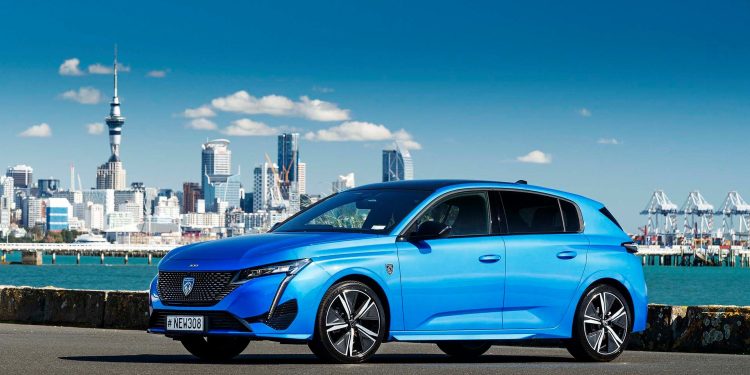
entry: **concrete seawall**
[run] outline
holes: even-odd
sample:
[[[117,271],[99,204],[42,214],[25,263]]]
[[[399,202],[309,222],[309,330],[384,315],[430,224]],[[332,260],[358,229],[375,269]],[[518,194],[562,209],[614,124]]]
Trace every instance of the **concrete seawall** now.
[[[146,292],[98,291],[57,289],[53,288],[7,287],[0,286],[0,322],[12,322],[17,323],[146,330],[148,320],[148,296]],[[642,333],[634,335],[629,345],[630,349],[653,351],[707,352],[723,353],[750,354],[750,307],[724,306],[681,306],[649,305],[648,329]]]

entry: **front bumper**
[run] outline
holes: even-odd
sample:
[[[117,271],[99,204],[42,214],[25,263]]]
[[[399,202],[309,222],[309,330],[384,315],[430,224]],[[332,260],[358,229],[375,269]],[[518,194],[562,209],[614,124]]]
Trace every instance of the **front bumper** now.
[[[173,336],[184,335],[184,333],[166,331],[164,323],[166,315],[201,315],[206,317],[206,330],[203,335],[232,335],[283,341],[288,340],[308,340],[313,336],[315,317],[321,296],[320,290],[329,275],[313,262],[292,277],[285,274],[279,274],[259,277],[242,284],[213,306],[184,306],[170,305],[159,299],[159,294],[156,287],[156,279],[152,282],[149,295],[149,304],[150,318],[148,332]]]

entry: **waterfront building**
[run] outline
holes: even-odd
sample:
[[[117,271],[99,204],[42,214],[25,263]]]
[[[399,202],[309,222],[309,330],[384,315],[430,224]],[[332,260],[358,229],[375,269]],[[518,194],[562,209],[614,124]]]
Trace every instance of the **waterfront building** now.
[[[29,196],[23,199],[22,223],[25,228],[32,229],[38,224],[43,222],[43,212],[44,204],[43,200],[32,196]]]
[[[104,214],[106,215],[110,213],[115,211],[115,191],[111,189],[93,189],[82,191],[82,203],[90,202],[100,204],[104,207]]]
[[[120,150],[122,127],[125,122],[125,118],[121,114],[120,103],[118,95],[118,75],[117,52],[115,49],[114,70],[114,91],[113,98],[110,104],[110,114],[105,120],[109,130],[109,139],[111,155],[107,162],[98,167],[96,177],[96,189],[107,189],[122,190],[126,189],[126,172],[123,166],[120,156]]]
[[[127,203],[129,204],[128,211],[133,212],[133,218],[137,224],[138,223],[142,222],[144,217],[144,192],[137,190],[116,190],[114,193],[114,204],[118,211],[122,211],[121,206]]]
[[[72,207],[66,198],[49,198],[47,202],[46,211],[46,231],[60,231],[69,229],[69,222],[72,215]]]
[[[193,182],[184,182],[183,185],[182,213],[196,212],[196,206],[197,200],[202,198],[202,191],[199,183]]]
[[[304,195],[307,193],[306,190],[306,163],[301,161],[298,165],[297,174],[297,191],[299,195]]]
[[[332,193],[338,193],[355,187],[355,176],[353,172],[345,175],[340,175],[337,180],[332,182]]]
[[[52,197],[55,193],[59,191],[61,184],[59,179],[51,178],[45,179],[39,179],[37,185],[38,190],[36,195],[41,198],[47,198]]]
[[[103,205],[91,202],[87,202],[84,215],[84,219],[85,225],[89,230],[94,231],[103,231],[105,228],[105,210]]]
[[[33,168],[27,165],[20,164],[12,167],[8,167],[6,172],[6,176],[13,178],[15,188],[28,189],[33,187]]]
[[[169,198],[161,196],[156,199],[154,210],[154,217],[158,218],[169,219],[175,221],[179,221],[180,217],[180,206],[179,201],[176,196],[169,197]]]
[[[111,232],[115,233],[124,232],[137,232],[137,226],[135,220],[131,211],[124,210],[122,211],[118,211],[112,212],[106,215],[106,232]]]
[[[203,229],[218,228],[224,227],[224,215],[208,212],[210,213],[189,213],[181,215],[181,226],[185,228]]]
[[[398,145],[393,149],[386,149],[382,151],[382,182],[409,180],[413,180],[413,165],[411,155],[407,149],[401,149]]]
[[[14,185],[15,181],[12,176],[0,176],[0,231],[4,234],[10,229],[10,225],[12,221],[12,213],[15,207],[14,192]]]

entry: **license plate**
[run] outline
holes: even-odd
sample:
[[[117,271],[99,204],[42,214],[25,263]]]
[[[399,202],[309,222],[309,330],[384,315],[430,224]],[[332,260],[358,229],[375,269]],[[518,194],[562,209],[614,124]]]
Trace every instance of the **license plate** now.
[[[166,330],[169,331],[196,332],[205,332],[205,317],[201,316],[182,316],[168,315],[166,318]]]

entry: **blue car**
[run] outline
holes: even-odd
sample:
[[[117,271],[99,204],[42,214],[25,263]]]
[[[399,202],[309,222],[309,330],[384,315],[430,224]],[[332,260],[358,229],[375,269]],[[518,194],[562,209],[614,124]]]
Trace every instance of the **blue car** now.
[[[645,330],[648,293],[636,249],[610,212],[600,203],[581,196],[526,184],[453,180],[424,180],[371,184],[332,195],[274,227],[269,233],[187,245],[172,251],[159,263],[158,274],[150,286],[150,332],[180,340],[188,351],[203,360],[225,360],[239,355],[253,339],[307,344],[315,355],[328,362],[355,363],[367,361],[385,341],[436,343],[446,354],[463,359],[478,357],[499,341],[529,339],[563,339],[571,355],[582,361],[611,361],[627,346],[631,333]]]

